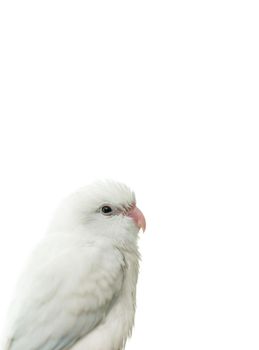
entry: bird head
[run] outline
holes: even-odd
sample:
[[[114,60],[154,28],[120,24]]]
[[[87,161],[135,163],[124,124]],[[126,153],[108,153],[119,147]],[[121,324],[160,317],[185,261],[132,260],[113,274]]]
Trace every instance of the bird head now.
[[[136,205],[136,200],[134,192],[125,185],[121,183],[108,180],[106,181],[100,181],[88,186],[82,188],[64,200],[57,212],[50,227],[50,231],[63,231],[70,232],[77,231],[82,234],[91,235],[97,237],[105,236],[114,239],[126,240],[136,236],[141,228],[144,233],[146,226],[145,217]]]

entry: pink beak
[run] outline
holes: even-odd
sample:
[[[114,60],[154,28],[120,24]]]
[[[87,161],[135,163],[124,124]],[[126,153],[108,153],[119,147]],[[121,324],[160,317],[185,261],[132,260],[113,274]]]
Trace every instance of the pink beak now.
[[[134,221],[140,230],[140,227],[144,233],[145,230],[146,228],[146,221],[144,216],[140,209],[135,206],[127,213],[127,216],[132,217]]]

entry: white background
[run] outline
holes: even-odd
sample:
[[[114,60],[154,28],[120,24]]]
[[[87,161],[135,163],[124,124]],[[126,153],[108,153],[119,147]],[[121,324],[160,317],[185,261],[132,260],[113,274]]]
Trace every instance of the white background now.
[[[1,119],[0,246],[0,326],[3,327],[10,295],[26,257],[43,234],[54,209],[62,198],[72,191],[96,178],[114,178],[125,182],[136,191],[139,206],[147,218],[147,232],[139,239],[143,258],[138,287],[138,304],[135,330],[126,350],[259,349],[259,238],[259,166],[258,116],[259,70],[258,36],[259,32],[257,1],[141,1],[48,1],[22,1],[2,0],[0,6],[0,115]]]

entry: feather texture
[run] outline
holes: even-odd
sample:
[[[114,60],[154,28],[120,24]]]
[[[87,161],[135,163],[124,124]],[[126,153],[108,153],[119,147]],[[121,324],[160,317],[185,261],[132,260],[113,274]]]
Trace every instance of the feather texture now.
[[[31,258],[17,287],[17,294],[11,306],[6,332],[5,345],[5,350],[121,350],[125,345],[126,339],[131,333],[134,320],[139,255],[136,242],[138,229],[131,219],[124,215],[108,218],[101,215],[98,211],[99,202],[112,201],[112,192],[116,198],[112,205],[124,207],[135,200],[134,194],[124,186],[114,184],[114,191],[108,184],[103,184],[101,190],[95,185],[93,192],[84,190],[80,192],[80,196],[73,196],[66,200],[49,230],[45,238],[33,253]],[[98,188],[101,194],[96,203],[92,200]],[[66,216],[62,223],[62,209]],[[107,185],[109,190],[105,192]]]

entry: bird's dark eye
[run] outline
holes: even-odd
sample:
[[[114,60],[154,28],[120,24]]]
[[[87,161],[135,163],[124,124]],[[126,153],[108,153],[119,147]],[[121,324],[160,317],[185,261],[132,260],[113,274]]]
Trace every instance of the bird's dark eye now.
[[[108,215],[112,213],[112,208],[109,206],[106,205],[101,208],[102,213]]]

